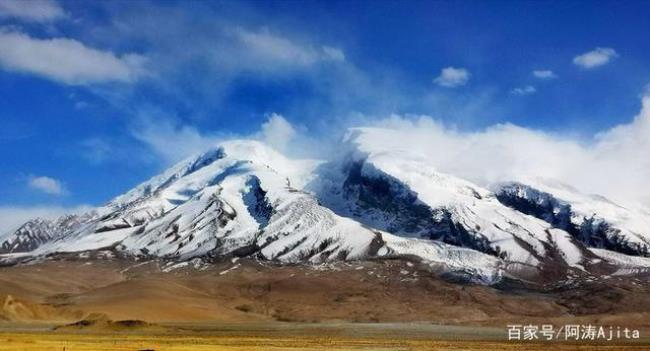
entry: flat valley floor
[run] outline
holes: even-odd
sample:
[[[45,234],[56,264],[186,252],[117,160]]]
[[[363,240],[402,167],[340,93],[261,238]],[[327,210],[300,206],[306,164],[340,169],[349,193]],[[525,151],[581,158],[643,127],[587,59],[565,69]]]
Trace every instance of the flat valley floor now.
[[[538,290],[512,286],[498,288],[451,282],[417,263],[400,260],[353,262],[324,266],[279,266],[244,260],[173,267],[163,262],[139,262],[115,260],[79,260],[68,258],[0,268],[0,350],[66,350],[470,350],[650,350],[650,286],[647,276],[584,279]],[[572,342],[549,341],[527,342],[507,341],[507,324],[551,324],[558,327],[568,324],[619,326],[641,330],[641,340],[627,340]]]
[[[85,332],[57,332],[49,330],[0,331],[0,351],[32,351],[51,350],[80,351],[113,350],[159,350],[182,351],[213,350],[236,351],[299,350],[436,350],[550,350],[650,350],[650,340],[646,339],[633,342],[603,342],[599,343],[553,342],[514,342],[504,340],[503,330],[483,327],[476,328],[405,324],[348,324],[344,323],[324,324],[268,323],[264,325],[206,325],[198,329],[185,329],[174,332],[147,331]]]

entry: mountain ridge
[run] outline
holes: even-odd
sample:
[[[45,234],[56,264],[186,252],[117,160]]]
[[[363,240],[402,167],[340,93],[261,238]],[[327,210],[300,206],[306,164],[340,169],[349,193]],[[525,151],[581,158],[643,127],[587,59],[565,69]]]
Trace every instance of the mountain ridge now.
[[[182,161],[87,214],[51,221],[30,221],[14,232],[4,235],[0,244],[0,262],[12,263],[69,253],[110,250],[122,256],[183,261],[196,258],[221,259],[235,256],[288,263],[320,263],[337,260],[381,259],[395,257],[411,257],[478,283],[493,284],[505,277],[516,279],[559,279],[571,274],[611,274],[632,266],[644,271],[650,266],[644,246],[649,234],[625,229],[625,222],[613,223],[623,227],[608,231],[608,237],[623,243],[636,236],[641,243],[633,250],[621,245],[599,246],[572,231],[565,220],[563,224],[529,209],[515,206],[517,197],[506,197],[509,188],[502,186],[493,191],[454,176],[436,171],[422,154],[407,148],[387,149],[373,142],[373,129],[357,129],[350,132],[343,143],[339,159],[330,160],[293,160],[258,141],[235,140],[222,143],[202,153]],[[563,206],[548,207],[550,214],[561,215]],[[562,205],[577,200],[572,198],[553,202]],[[640,257],[630,260],[621,257],[621,253]],[[615,254],[602,253],[600,249],[608,249]]]

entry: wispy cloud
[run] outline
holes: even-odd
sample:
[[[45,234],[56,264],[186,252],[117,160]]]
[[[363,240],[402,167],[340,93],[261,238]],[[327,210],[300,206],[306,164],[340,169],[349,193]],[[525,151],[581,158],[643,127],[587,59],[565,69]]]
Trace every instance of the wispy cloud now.
[[[79,148],[82,156],[89,162],[94,164],[98,164],[102,163],[110,157],[113,152],[113,150],[109,142],[101,138],[94,137],[83,140],[79,145]]]
[[[68,192],[63,185],[59,180],[46,176],[31,176],[28,180],[28,186],[31,188],[47,194],[60,196],[65,194]]]
[[[155,110],[143,110],[139,112],[138,121],[131,127],[131,133],[133,137],[148,147],[158,157],[166,164],[170,164],[178,161],[193,154],[204,151],[224,140],[224,136],[217,135],[203,134],[196,127],[181,124],[178,120],[160,111]]]
[[[342,49],[324,45],[321,48],[323,55],[330,60],[337,61],[345,61],[345,55]]]
[[[84,85],[96,83],[117,82],[132,82],[144,74],[145,57],[135,54],[127,54],[119,56],[109,51],[103,51],[89,47],[74,39],[62,38],[44,39],[34,38],[24,33],[0,28],[0,67],[6,70],[38,75],[52,80],[71,85]]]
[[[585,69],[592,69],[597,67],[602,66],[608,63],[615,58],[619,56],[615,50],[611,48],[603,48],[599,47],[593,50],[577,56],[573,58],[573,63]]]
[[[530,85],[522,87],[517,87],[511,90],[510,92],[512,95],[521,96],[529,95],[533,94],[537,91],[535,87]]]
[[[463,68],[447,67],[442,69],[440,75],[434,79],[434,83],[438,84],[440,86],[449,88],[453,88],[466,85],[470,78],[470,74],[468,70]]]
[[[0,17],[8,17],[33,22],[49,22],[62,19],[66,17],[66,13],[59,3],[53,0],[0,0]]]
[[[253,55],[261,62],[289,65],[297,65],[302,66],[311,65],[318,62],[331,61],[345,61],[345,56],[341,49],[328,46],[315,47],[311,45],[302,45],[281,36],[272,34],[267,28],[260,31],[252,31],[239,28],[235,32],[236,37],[245,47],[249,55]]]
[[[420,84],[404,77],[403,72],[384,65],[360,65],[362,58],[349,56],[345,50],[350,43],[349,38],[333,38],[330,33],[311,29],[279,17],[258,13],[255,7],[233,10],[231,5],[217,11],[209,2],[197,2],[190,6],[167,6],[137,1],[137,5],[123,6],[107,5],[113,19],[108,25],[101,25],[89,34],[95,42],[110,43],[123,46],[125,42],[145,43],[148,66],[155,76],[137,87],[156,97],[156,103],[165,110],[183,110],[182,119],[189,123],[217,114],[224,116],[234,110],[256,109],[255,115],[281,110],[286,116],[298,118],[312,129],[328,129],[333,123],[323,123],[324,116],[339,120],[358,112],[369,115],[398,110],[426,110],[455,118],[458,114],[469,115],[467,106],[472,106],[472,119],[479,119],[502,107],[485,99],[492,87],[477,84],[472,92],[474,96],[455,94],[452,89],[423,89]],[[473,78],[467,69],[458,67],[446,67],[434,82],[448,88],[459,87]],[[282,98],[282,108],[262,97],[245,105],[238,99],[225,100],[247,87],[261,88]],[[129,97],[108,98],[130,110]],[[483,108],[473,108],[479,104],[469,100],[480,100]],[[144,19],[140,14],[144,12],[151,14]],[[133,89],[125,89],[124,94],[133,93]]]
[[[532,73],[536,78],[546,80],[553,79],[557,78],[557,76],[553,71],[549,70],[534,70]]]

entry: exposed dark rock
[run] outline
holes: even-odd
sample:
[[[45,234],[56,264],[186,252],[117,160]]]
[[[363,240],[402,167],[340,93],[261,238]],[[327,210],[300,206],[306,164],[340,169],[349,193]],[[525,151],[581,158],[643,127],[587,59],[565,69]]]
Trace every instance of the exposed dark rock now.
[[[248,192],[244,194],[243,199],[252,217],[260,224],[260,228],[264,228],[268,223],[273,213],[273,208],[266,195],[266,191],[261,187],[259,178],[251,176],[246,183],[249,188]]]
[[[621,235],[619,230],[606,221],[594,215],[587,217],[576,216],[570,204],[558,199],[551,194],[544,192],[523,184],[513,182],[500,187],[496,194],[498,200],[505,205],[521,212],[546,221],[554,227],[564,230],[589,247],[602,248],[631,255],[649,256],[648,247],[629,242]]]

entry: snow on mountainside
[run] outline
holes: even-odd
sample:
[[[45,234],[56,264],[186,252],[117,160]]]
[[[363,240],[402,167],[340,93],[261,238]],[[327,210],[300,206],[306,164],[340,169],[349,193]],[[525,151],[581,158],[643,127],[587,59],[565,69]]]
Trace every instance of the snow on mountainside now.
[[[439,240],[450,244],[471,248],[502,259],[508,264],[536,268],[549,264],[558,264],[582,268],[583,263],[594,256],[563,231],[554,229],[548,223],[510,208],[501,204],[492,192],[466,181],[437,171],[428,164],[426,155],[409,148],[407,144],[400,148],[383,144],[380,140],[395,140],[400,135],[392,135],[393,130],[377,128],[353,129],[348,138],[350,152],[341,160],[323,167],[324,176],[310,186],[326,205],[342,215],[350,217],[368,225],[404,236],[411,236]]]
[[[447,273],[481,283],[495,283],[503,276],[529,278],[536,273],[555,277],[571,270],[589,272],[597,265],[597,271],[614,272],[625,261],[625,268],[632,272],[639,261],[588,249],[574,233],[543,216],[503,204],[498,194],[459,178],[439,172],[427,162],[427,156],[407,147],[386,146],[377,141],[400,137],[385,129],[365,128],[353,130],[341,148],[340,158],[326,162],[313,160],[292,160],[257,141],[244,140],[224,142],[199,155],[187,159],[86,215],[63,217],[56,221],[31,220],[18,230],[0,238],[0,262],[15,259],[29,259],[58,254],[106,250],[121,256],[183,260],[199,257],[209,260],[234,256],[293,263],[374,258],[413,257]],[[620,246],[590,245],[625,252]],[[617,228],[614,236],[621,237],[624,230]],[[584,205],[597,206],[584,199]]]
[[[601,196],[583,194],[569,186],[553,182],[536,179],[526,181],[526,184],[515,182],[504,183],[495,186],[496,195],[502,203],[524,213],[529,214],[544,220],[557,228],[563,229],[588,246],[607,249],[633,255],[650,256],[650,214],[641,209],[629,208],[618,205]]]
[[[39,218],[32,219],[25,223],[12,233],[8,233],[0,238],[0,253],[21,252],[28,252],[47,242],[54,240],[79,227],[83,223],[93,217],[93,212],[83,215],[65,215],[55,220],[51,220]]]
[[[245,161],[272,168],[279,174],[285,175],[286,179],[291,182],[291,187],[300,188],[308,181],[314,167],[318,165],[319,161],[313,160],[290,160],[274,150],[256,141],[236,140],[226,142],[203,153],[180,162],[161,174],[150,179],[123,195],[117,197],[108,203],[108,207],[119,208],[147,197],[158,191],[162,191],[181,178],[185,177],[221,159],[228,157],[228,159]],[[226,148],[229,154],[224,153]]]
[[[249,141],[231,141],[184,161],[97,209],[96,214],[63,233],[46,237],[25,250],[7,250],[11,252],[30,251],[28,256],[40,256],[56,253],[82,252],[91,250],[110,249],[120,254],[147,257],[161,257],[182,260],[199,257],[249,256],[282,262],[320,262],[335,260],[406,255],[416,256],[448,271],[459,272],[474,281],[493,282],[500,276],[500,263],[498,259],[478,252],[427,240],[402,239],[383,231],[371,228],[351,219],[340,216],[320,204],[313,195],[300,189],[312,180],[319,162],[308,160],[290,160],[259,142]]]
[[[340,218],[318,204],[314,198],[292,187],[292,181],[299,185],[309,173],[310,161],[291,161],[274,151],[257,142],[232,141],[224,144],[203,154],[180,163],[164,173],[138,186],[133,190],[115,199],[99,211],[101,218],[63,237],[46,243],[35,250],[36,254],[93,250],[106,247],[114,247],[121,252],[136,255],[185,259],[206,255],[225,255],[240,251],[255,253],[263,258],[283,261],[316,260],[332,257],[351,258],[363,257],[377,234],[348,219]],[[280,168],[289,172],[281,173],[275,168]]]

